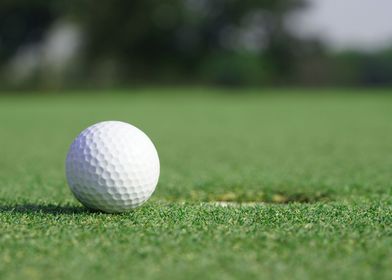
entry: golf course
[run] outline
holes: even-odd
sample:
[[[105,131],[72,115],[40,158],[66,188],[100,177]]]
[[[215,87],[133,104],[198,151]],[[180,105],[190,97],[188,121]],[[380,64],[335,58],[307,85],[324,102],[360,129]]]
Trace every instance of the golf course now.
[[[227,89],[175,87],[119,90],[4,93],[0,97],[0,279],[171,279],[392,279],[392,96],[389,89]],[[118,120],[130,123],[144,131],[152,140],[159,154],[161,168],[159,182],[153,195],[145,204],[129,212],[112,214],[88,210],[76,200],[69,189],[65,175],[65,158],[73,139],[86,127],[104,120]]]

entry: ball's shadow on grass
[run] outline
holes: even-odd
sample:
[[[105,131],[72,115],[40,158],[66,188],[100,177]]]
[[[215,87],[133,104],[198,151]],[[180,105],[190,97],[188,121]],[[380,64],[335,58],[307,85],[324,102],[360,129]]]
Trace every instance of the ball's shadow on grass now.
[[[96,212],[81,206],[64,206],[52,204],[41,204],[25,203],[27,204],[7,205],[0,205],[0,212],[14,213],[33,214],[40,214],[61,215],[67,215],[88,214]]]

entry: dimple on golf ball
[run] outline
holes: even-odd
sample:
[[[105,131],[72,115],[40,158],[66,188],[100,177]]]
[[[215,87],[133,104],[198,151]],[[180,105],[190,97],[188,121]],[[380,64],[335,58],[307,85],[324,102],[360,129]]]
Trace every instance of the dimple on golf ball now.
[[[69,186],[76,198],[84,205],[89,208],[111,213],[126,211],[139,206],[149,199],[157,186],[160,170],[159,158],[154,145],[147,135],[137,128],[127,123],[116,121],[106,121],[92,125],[80,133],[72,143],[66,158],[66,175]]]

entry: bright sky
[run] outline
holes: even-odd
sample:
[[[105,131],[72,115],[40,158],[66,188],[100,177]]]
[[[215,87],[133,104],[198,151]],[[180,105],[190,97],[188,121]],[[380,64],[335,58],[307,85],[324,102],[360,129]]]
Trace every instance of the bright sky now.
[[[307,11],[301,13],[296,26],[300,33],[305,36],[310,35],[316,35],[326,41],[332,48],[337,49],[352,48],[366,50],[370,50],[392,45],[392,0],[307,0],[311,3]]]

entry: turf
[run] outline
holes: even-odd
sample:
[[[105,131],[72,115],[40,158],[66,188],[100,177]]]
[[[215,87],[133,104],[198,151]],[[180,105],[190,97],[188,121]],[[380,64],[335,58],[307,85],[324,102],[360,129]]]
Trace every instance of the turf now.
[[[130,278],[157,279],[272,279],[391,279],[392,273],[392,97],[387,90],[372,91],[336,90],[317,92],[310,90],[258,90],[234,91],[195,89],[163,89],[135,90],[130,91],[70,92],[59,94],[7,94],[0,98],[0,279],[87,279]],[[89,124],[110,119],[127,121],[143,129],[156,144],[161,160],[161,177],[156,193],[146,205],[132,212],[116,215],[89,212],[77,203],[69,191],[64,178],[64,160],[68,147],[76,135]],[[222,206],[217,202],[228,202],[228,206]]]

